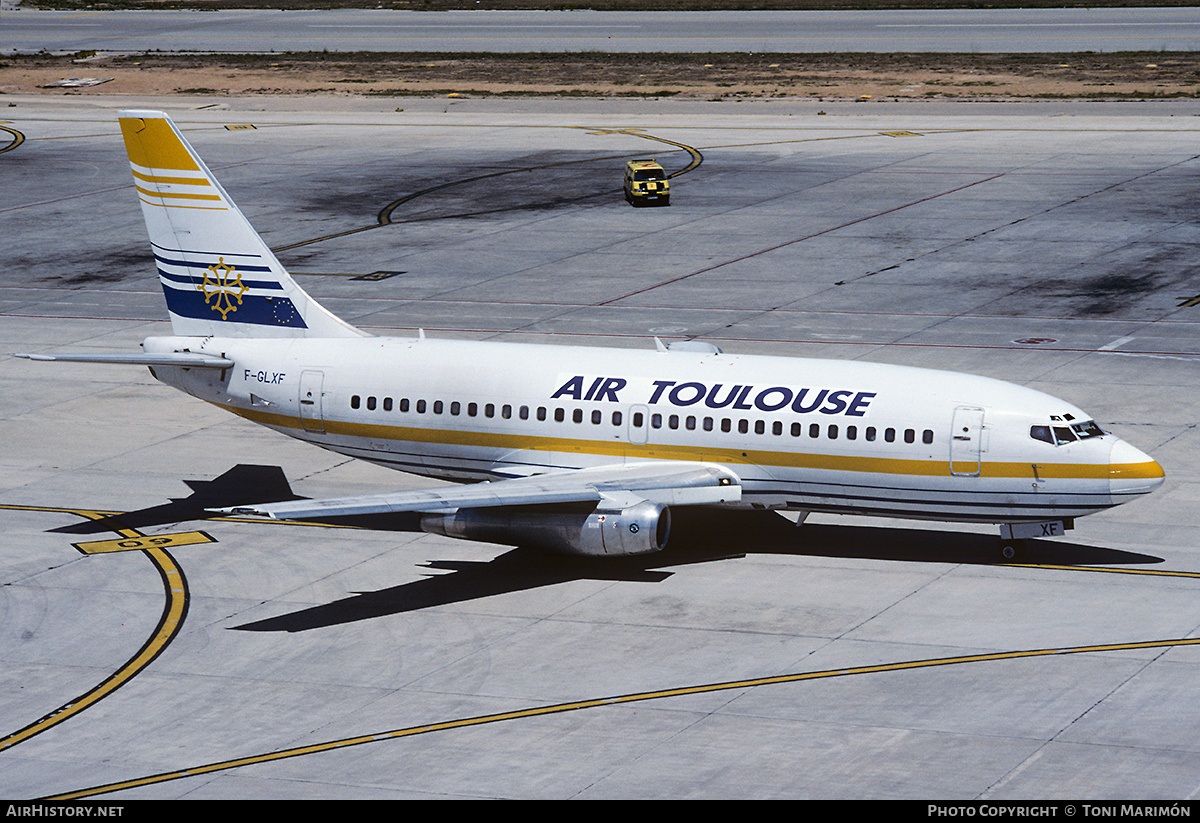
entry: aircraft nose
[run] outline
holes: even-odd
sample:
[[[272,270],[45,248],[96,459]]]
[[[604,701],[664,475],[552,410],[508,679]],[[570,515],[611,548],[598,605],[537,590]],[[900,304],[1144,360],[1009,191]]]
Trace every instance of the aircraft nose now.
[[[1160,464],[1148,455],[1125,441],[1118,439],[1112,446],[1109,459],[1109,469],[1110,491],[1114,506],[1157,489],[1165,481],[1165,473]]]

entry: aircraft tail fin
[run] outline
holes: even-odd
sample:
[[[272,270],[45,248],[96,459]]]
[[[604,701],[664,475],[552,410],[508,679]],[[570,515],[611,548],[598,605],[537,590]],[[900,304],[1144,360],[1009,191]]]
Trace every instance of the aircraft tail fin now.
[[[369,336],[324,309],[295,283],[167,115],[156,111],[121,111],[119,120],[174,332],[178,336],[263,337],[342,337]]]

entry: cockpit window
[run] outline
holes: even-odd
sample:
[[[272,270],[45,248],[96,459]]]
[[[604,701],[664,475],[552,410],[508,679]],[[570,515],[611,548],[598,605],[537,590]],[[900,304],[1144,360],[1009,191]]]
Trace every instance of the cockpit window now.
[[[1030,433],[1031,438],[1054,445],[1055,441],[1049,426],[1035,425],[1031,426]]]
[[[1104,435],[1103,430],[1093,421],[1089,420],[1083,422],[1066,425],[1055,425],[1051,426],[1039,425],[1030,426],[1030,438],[1054,445],[1062,445],[1076,441]],[[1055,417],[1051,419],[1062,422],[1062,418]]]

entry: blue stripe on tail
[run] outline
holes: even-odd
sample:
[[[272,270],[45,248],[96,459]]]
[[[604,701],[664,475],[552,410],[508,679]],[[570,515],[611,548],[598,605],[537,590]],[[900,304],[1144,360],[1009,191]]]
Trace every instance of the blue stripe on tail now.
[[[267,326],[307,329],[308,327],[289,298],[281,296],[243,295],[211,293],[207,295],[195,288],[177,289],[163,282],[163,289],[169,311],[179,316],[203,320],[213,320]]]

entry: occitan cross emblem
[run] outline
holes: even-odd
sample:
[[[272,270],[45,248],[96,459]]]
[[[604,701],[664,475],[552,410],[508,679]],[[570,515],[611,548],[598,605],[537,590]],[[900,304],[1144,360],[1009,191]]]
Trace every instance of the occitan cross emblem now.
[[[220,312],[224,321],[229,313],[236,310],[242,304],[242,296],[250,289],[242,283],[240,275],[233,266],[224,263],[223,258],[219,258],[217,263],[210,266],[205,272],[203,282],[195,287],[204,293],[205,301],[213,309]],[[236,298],[236,304],[230,298]]]

